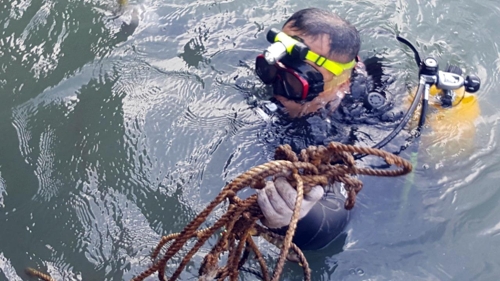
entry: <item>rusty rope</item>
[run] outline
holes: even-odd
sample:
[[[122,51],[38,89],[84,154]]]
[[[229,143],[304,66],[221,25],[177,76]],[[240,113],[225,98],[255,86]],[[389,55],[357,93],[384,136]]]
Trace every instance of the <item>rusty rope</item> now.
[[[43,273],[35,269],[27,267],[25,271],[26,273],[27,274],[34,277],[37,277],[42,280],[49,281],[56,281],[50,275]]]
[[[409,173],[412,169],[411,164],[402,158],[378,149],[359,147],[332,142],[327,146],[310,147],[301,151],[299,155],[295,154],[289,145],[284,145],[277,148],[275,154],[275,160],[252,168],[237,177],[224,187],[212,202],[189,223],[181,232],[162,237],[152,254],[152,265],[142,273],[132,279],[132,281],[141,281],[156,272],[160,281],[166,280],[165,269],[167,264],[185,245],[187,241],[194,238],[196,242],[183,258],[174,272],[167,280],[172,281],[178,279],[191,259],[211,236],[217,235],[221,236],[209,253],[204,257],[199,269],[199,280],[228,279],[233,281],[238,279],[240,269],[252,253],[259,263],[264,281],[279,280],[285,261],[293,253],[303,268],[305,280],[311,280],[311,271],[301,250],[292,241],[298,221],[303,195],[308,193],[314,186],[319,185],[325,187],[336,182],[342,182],[347,192],[345,209],[353,209],[357,196],[363,185],[361,181],[353,176],[362,175],[393,177]],[[257,196],[253,195],[243,200],[236,196],[237,192],[246,187],[261,189],[265,186],[265,181],[275,176],[286,176],[291,185],[298,191],[291,221],[285,236],[277,235],[256,222],[263,217],[257,202]],[[262,254],[253,240],[252,236],[260,236],[281,249],[278,261],[271,276]],[[383,170],[357,167],[353,154],[364,154],[380,157],[396,169]],[[211,227],[199,230],[200,225],[204,223],[213,210],[223,202],[230,202],[227,211]],[[219,258],[223,253],[228,253],[226,266],[219,267]],[[39,274],[35,276],[49,281]]]

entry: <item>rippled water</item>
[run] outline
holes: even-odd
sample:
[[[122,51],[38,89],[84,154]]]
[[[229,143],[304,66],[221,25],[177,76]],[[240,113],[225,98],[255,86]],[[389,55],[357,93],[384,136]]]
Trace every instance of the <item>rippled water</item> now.
[[[450,62],[479,75],[483,83],[478,95],[482,116],[473,124],[476,136],[461,140],[468,144],[466,149],[455,149],[456,144],[443,147],[452,136],[428,130],[401,155],[417,163],[413,175],[396,179],[371,179],[360,195],[344,240],[307,255],[316,280],[497,280],[500,275],[500,206],[498,129],[500,99],[496,90],[499,86],[500,4],[494,1],[376,1],[153,1],[131,2],[128,9],[116,16],[117,8],[113,1],[55,1],[5,0],[0,5],[0,144],[0,280],[23,280],[28,278],[23,271],[28,266],[41,269],[59,280],[128,280],[149,266],[148,254],[162,235],[178,231],[217,194],[224,184],[249,168],[268,160],[273,149],[260,118],[246,102],[247,95],[258,90],[252,68],[255,56],[266,46],[265,33],[270,27],[279,27],[290,14],[306,5],[332,9],[356,25],[361,31],[363,43],[361,56],[381,55],[402,88],[416,85],[417,72],[411,53],[393,38],[399,34],[411,40],[424,54],[436,56],[443,63]],[[287,265],[284,280],[300,280],[301,272],[296,265]],[[200,256],[181,279],[194,279]]]

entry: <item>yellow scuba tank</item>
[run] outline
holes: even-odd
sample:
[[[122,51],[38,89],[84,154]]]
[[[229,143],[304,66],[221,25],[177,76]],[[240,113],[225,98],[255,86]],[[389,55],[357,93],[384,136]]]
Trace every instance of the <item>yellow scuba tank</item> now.
[[[429,94],[429,108],[426,118],[426,126],[431,129],[422,134],[420,147],[425,149],[431,158],[437,157],[438,159],[468,152],[473,148],[475,135],[476,131],[475,126],[477,120],[480,115],[480,109],[476,95],[466,92],[464,86],[454,91],[455,97],[452,101],[450,106],[444,107],[442,101],[443,91],[433,85],[430,89]]]

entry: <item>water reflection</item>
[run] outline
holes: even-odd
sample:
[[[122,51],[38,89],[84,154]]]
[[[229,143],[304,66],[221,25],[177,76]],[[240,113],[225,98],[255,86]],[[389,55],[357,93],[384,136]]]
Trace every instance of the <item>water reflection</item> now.
[[[5,181],[1,176],[1,172],[0,174],[0,207],[3,208],[5,207],[4,202],[4,196],[8,195],[7,194],[6,190]]]

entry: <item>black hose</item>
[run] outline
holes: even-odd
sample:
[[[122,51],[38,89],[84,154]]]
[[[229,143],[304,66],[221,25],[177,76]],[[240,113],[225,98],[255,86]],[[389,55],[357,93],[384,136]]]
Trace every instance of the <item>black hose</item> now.
[[[402,120],[394,130],[387,136],[381,141],[371,148],[379,149],[381,148],[391,141],[406,125],[415,111],[420,101],[425,90],[425,84],[424,87],[419,83],[415,97],[409,109],[404,116]],[[396,35],[396,39],[401,42],[408,46],[414,53],[414,57],[416,62],[419,67],[421,63],[421,59],[417,50],[409,41],[402,37]],[[425,97],[423,100],[421,113],[419,122],[418,127],[419,131],[425,122],[425,116],[427,111],[428,105],[428,101]],[[354,159],[357,160],[367,155],[365,154],[361,154],[359,155],[354,155]]]
[[[418,67],[419,65],[420,67],[421,59],[417,50],[416,49],[409,41],[402,37],[398,36],[396,36],[396,39],[401,42],[405,44],[414,52],[414,57],[416,61]]]
[[[418,130],[420,130],[423,126],[425,122],[427,110],[428,110],[428,99],[424,98],[422,102],[422,108],[420,117],[418,126]]]

